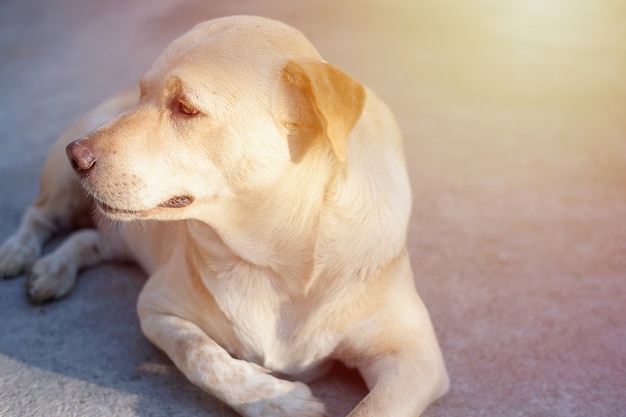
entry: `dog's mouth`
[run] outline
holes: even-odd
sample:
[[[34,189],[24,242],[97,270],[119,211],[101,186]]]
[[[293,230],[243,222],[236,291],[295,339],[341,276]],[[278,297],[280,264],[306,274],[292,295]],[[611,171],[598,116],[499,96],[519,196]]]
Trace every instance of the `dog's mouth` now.
[[[161,203],[158,207],[167,208],[183,208],[189,206],[193,201],[193,197],[189,196],[175,196]]]
[[[158,209],[162,208],[167,209],[178,209],[188,207],[193,201],[193,197],[189,196],[175,196],[161,203],[152,209],[140,210],[132,210],[117,208],[109,205],[98,199],[96,199],[96,204],[99,210],[104,214],[110,217],[121,219],[140,218],[148,217]]]

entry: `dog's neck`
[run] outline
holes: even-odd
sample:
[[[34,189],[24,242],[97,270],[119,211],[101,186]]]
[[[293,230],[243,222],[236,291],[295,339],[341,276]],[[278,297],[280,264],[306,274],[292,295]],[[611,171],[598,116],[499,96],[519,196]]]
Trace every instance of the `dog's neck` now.
[[[277,278],[293,283],[294,292],[309,288],[321,276],[334,277],[358,275],[365,279],[398,255],[404,247],[407,216],[402,213],[407,207],[400,207],[401,214],[393,212],[399,208],[385,205],[383,192],[404,194],[402,198],[411,200],[408,184],[401,184],[397,190],[384,184],[374,182],[366,169],[361,169],[357,160],[350,165],[337,164],[331,169],[313,169],[295,164],[282,181],[267,189],[258,190],[254,196],[232,203],[230,210],[220,210],[230,214],[219,218],[199,218],[204,224],[197,224],[190,227],[190,232],[200,243],[206,234],[202,228],[211,227],[234,256],[252,266],[272,271]],[[360,271],[345,271],[346,265],[361,265]],[[379,240],[373,241],[369,235],[373,229],[379,231]],[[337,246],[344,249],[340,252],[336,251]],[[327,171],[326,177],[319,174]]]
[[[190,223],[189,231],[191,236],[201,243],[209,233],[206,228],[211,227],[227,248],[241,260],[253,266],[270,270],[283,279],[293,281],[295,287],[302,288],[304,282],[309,280],[313,271],[319,220],[329,203],[326,198],[328,190],[341,174],[341,167],[319,170],[311,169],[299,164],[293,164],[279,182],[247,194],[245,199],[228,202],[229,210],[219,210],[228,215],[217,218],[211,216],[196,218],[200,221]],[[328,172],[327,177],[319,174],[323,172]]]

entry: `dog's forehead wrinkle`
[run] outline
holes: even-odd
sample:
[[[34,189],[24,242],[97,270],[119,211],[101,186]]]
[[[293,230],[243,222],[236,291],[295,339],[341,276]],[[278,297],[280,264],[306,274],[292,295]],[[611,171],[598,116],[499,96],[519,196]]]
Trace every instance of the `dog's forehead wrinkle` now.
[[[223,94],[219,93],[216,88],[206,81],[208,77],[199,80],[187,81],[179,75],[173,75],[172,78],[178,79],[179,87],[178,92],[185,97],[193,101],[201,102],[213,100],[214,101],[218,101],[223,99]]]
[[[207,115],[217,116],[221,115],[225,106],[226,99],[223,94],[220,94],[214,86],[202,79],[198,80],[197,77],[188,76],[180,71],[174,71],[164,75],[159,75],[161,81],[152,81],[153,86],[160,85],[156,94],[158,104],[167,106],[176,100],[181,100],[201,110]]]

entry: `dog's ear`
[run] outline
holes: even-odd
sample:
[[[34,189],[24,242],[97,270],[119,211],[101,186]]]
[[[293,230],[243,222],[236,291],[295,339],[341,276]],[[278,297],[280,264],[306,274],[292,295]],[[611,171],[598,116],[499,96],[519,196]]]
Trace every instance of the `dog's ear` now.
[[[343,162],[346,158],[347,138],[359,119],[363,109],[366,95],[364,87],[358,82],[337,68],[324,61],[290,61],[282,68],[281,75],[279,97],[279,115],[282,124],[290,130],[290,147],[293,159],[298,160],[306,150],[317,140],[326,140],[336,157]]]

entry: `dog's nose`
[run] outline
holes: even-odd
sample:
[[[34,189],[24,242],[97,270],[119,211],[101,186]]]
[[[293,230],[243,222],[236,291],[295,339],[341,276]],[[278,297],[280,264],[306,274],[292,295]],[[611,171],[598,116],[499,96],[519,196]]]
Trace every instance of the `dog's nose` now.
[[[70,143],[66,148],[66,153],[72,166],[76,173],[82,176],[86,175],[94,166],[96,162],[96,158],[94,155],[93,148],[89,140],[80,139]]]

